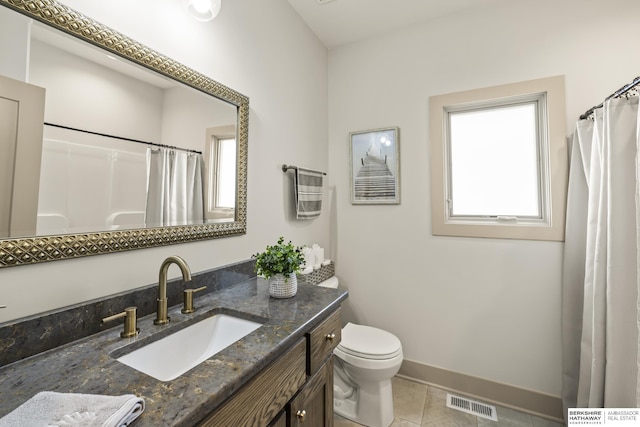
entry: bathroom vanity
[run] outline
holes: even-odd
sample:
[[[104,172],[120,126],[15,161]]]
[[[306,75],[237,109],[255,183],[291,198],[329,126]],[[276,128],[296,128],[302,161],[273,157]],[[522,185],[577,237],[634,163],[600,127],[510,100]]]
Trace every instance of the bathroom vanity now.
[[[333,360],[332,352],[339,341],[341,328],[340,317],[340,309],[336,309],[322,320],[320,324],[307,331],[304,338],[299,340],[268,367],[258,374],[247,384],[218,409],[204,419],[200,426],[246,425],[295,426],[301,424],[315,426],[327,426],[333,424]]]
[[[153,325],[153,313],[138,319],[139,335],[133,338],[120,338],[121,325],[0,367],[0,416],[4,416],[40,391],[110,395],[135,394],[145,400],[145,412],[135,421],[134,426],[181,426],[262,425],[267,426],[332,425],[333,362],[332,351],[339,342],[341,329],[340,305],[347,297],[346,291],[301,284],[295,297],[286,299],[269,298],[267,282],[259,278],[253,278],[196,298],[195,304],[198,308],[194,314],[181,314],[181,304],[169,309],[170,322],[166,325]],[[259,322],[262,326],[172,381],[161,381],[117,361],[117,357],[191,325],[216,313],[225,313]],[[34,330],[32,334],[42,334],[50,332]]]

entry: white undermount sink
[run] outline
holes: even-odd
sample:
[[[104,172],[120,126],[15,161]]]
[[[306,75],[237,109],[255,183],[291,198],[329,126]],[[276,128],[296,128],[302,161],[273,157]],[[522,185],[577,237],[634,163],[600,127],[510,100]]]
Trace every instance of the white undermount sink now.
[[[162,381],[168,381],[173,380],[260,327],[260,323],[224,314],[217,314],[210,317],[120,357],[115,360]]]

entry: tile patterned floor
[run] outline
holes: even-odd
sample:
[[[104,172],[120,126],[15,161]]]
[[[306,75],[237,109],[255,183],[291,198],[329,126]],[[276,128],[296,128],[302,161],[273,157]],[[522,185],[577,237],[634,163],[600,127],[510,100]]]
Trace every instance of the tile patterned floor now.
[[[498,421],[494,421],[472,415],[446,407],[446,401],[447,391],[397,377],[392,380],[394,399],[394,411],[395,419],[390,427],[562,427],[562,424],[524,413],[494,405],[497,413]],[[334,427],[361,427],[360,425],[335,415],[334,420]]]

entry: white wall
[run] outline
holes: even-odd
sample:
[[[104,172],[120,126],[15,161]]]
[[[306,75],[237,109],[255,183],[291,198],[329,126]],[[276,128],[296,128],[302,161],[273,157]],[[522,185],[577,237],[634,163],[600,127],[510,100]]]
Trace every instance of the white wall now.
[[[324,170],[328,170],[327,137],[328,129],[327,106],[327,50],[308,29],[285,0],[256,1],[248,0],[224,1],[219,17],[208,23],[195,22],[185,16],[177,0],[112,0],[107,3],[101,0],[64,0],[66,4],[250,97],[248,204],[247,234],[243,236],[34,265],[0,269],[0,305],[6,304],[8,308],[0,310],[0,322],[156,282],[161,261],[167,256],[176,254],[184,257],[194,272],[247,259],[282,235],[300,245],[316,242],[328,248],[330,206],[328,205],[319,219],[302,223],[288,217],[291,194],[285,194],[290,178],[281,171],[281,163],[288,163]],[[178,268],[172,267],[169,275],[178,276]]]
[[[207,128],[230,125],[235,125],[237,120],[237,107],[233,105],[218,100],[199,92],[180,86],[175,88],[164,90],[163,106],[162,137],[160,142],[166,145],[177,146],[205,152]]]
[[[560,324],[562,243],[442,237],[431,236],[429,129],[428,114],[429,96],[555,75],[566,75],[567,119],[570,134],[579,115],[619,87],[632,80],[640,71],[640,56],[632,54],[637,38],[637,17],[640,5],[636,0],[589,1],[579,0],[525,0],[516,2],[510,1],[441,19],[373,39],[329,51],[329,176],[336,188],[337,227],[333,231],[338,251],[337,275],[349,290],[349,319],[390,330],[402,340],[406,358],[413,361],[557,396],[561,393],[561,349]],[[390,206],[350,205],[348,132],[399,125],[401,158],[401,204]]]
[[[46,88],[45,115],[46,122],[80,129],[149,141],[159,141],[163,114],[163,90],[157,87],[45,43],[32,39],[30,63],[29,83]]]
[[[0,21],[2,24],[0,27],[0,58],[11,58],[11,60],[0,60],[0,74],[7,77],[19,80],[24,80],[28,72],[28,60],[29,56],[27,35],[29,31],[29,19],[21,16],[16,16],[11,10],[4,8],[0,8]]]

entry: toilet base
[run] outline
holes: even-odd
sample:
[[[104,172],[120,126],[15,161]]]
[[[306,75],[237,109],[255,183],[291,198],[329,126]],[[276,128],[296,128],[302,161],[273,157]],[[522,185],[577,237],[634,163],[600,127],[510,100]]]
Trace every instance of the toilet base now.
[[[392,423],[394,418],[393,407],[393,400],[391,380],[385,380],[380,382],[364,384],[358,387],[351,397],[344,399],[334,399],[334,413],[342,417],[363,425],[370,427],[389,427]],[[334,372],[334,381],[339,381],[336,374]]]

